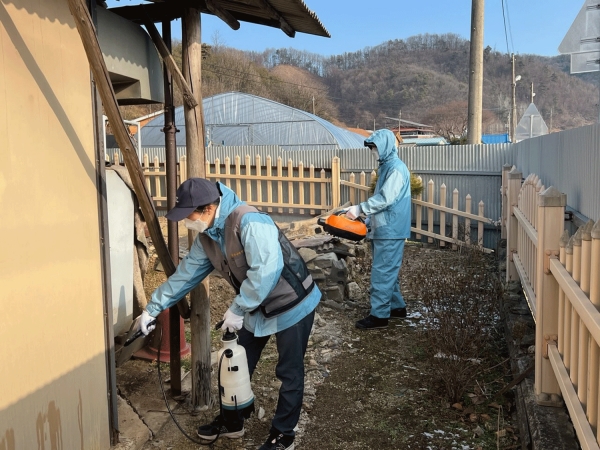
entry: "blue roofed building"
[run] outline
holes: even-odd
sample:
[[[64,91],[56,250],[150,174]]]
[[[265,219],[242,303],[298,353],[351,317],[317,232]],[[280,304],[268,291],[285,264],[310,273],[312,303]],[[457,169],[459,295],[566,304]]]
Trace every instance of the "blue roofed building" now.
[[[501,134],[490,134],[482,135],[481,139],[483,144],[488,144],[509,143],[510,141],[509,135],[508,133],[505,133]]]

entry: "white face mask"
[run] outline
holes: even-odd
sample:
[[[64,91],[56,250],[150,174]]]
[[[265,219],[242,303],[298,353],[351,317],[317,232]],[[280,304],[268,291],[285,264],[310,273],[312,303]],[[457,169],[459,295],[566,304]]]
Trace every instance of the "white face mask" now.
[[[205,222],[198,219],[194,221],[187,218],[184,218],[184,224],[187,229],[198,232],[199,233],[203,233],[208,227],[208,223]]]
[[[378,160],[379,159],[379,155],[378,150],[379,149],[373,148],[371,149],[371,153],[374,159]]]

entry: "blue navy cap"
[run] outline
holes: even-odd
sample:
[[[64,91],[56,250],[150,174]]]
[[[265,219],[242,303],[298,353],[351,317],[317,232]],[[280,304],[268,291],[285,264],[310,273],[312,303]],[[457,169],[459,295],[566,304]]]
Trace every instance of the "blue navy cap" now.
[[[219,199],[220,193],[216,183],[210,181],[203,178],[190,178],[182,183],[176,191],[176,206],[169,211],[166,215],[167,219],[173,221],[179,221],[184,219],[200,206],[204,206],[212,203]]]

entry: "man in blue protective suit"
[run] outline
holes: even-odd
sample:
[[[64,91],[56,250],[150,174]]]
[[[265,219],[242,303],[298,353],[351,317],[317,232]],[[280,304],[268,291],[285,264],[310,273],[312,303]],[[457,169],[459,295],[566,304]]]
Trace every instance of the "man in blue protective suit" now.
[[[225,185],[200,178],[192,178],[181,184],[177,191],[177,205],[165,215],[170,221],[184,220],[187,228],[199,232],[189,252],[178,266],[174,274],[152,294],[151,300],[139,318],[140,328],[146,335],[154,328],[148,324],[162,311],[178,302],[215,269],[236,289],[236,295],[224,316],[222,329],[237,332],[239,344],[245,348],[251,377],[263,350],[271,335],[275,334],[278,353],[276,376],[282,382],[269,436],[259,450],[294,449],[294,429],[299,419],[304,391],[304,357],[316,307],[322,296],[303,260],[294,247],[280,231],[269,216],[244,203]],[[232,438],[242,437],[244,433],[244,419],[248,417],[254,408],[250,410],[224,411],[212,423],[199,427],[198,434],[203,440],[213,440],[217,435]]]
[[[368,316],[356,322],[356,327],[364,330],[388,327],[388,319],[406,318],[406,305],[399,287],[399,271],[402,263],[405,240],[410,237],[411,209],[410,174],[404,162],[399,159],[394,134],[390,130],[384,129],[376,131],[363,142],[369,148],[379,163],[378,176],[373,195],[364,202],[349,208],[345,214],[353,220],[363,213],[367,215],[370,229],[367,236],[371,241],[373,262],[371,274],[370,297],[371,310]]]

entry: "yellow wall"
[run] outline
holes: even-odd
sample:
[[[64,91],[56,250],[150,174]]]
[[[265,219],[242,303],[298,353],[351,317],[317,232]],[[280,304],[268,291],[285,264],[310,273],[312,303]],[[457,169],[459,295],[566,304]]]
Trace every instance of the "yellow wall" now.
[[[1,0],[0,5],[0,306],[0,450],[41,449],[106,449],[110,447],[108,412],[98,208],[89,68],[85,53],[65,0]]]

